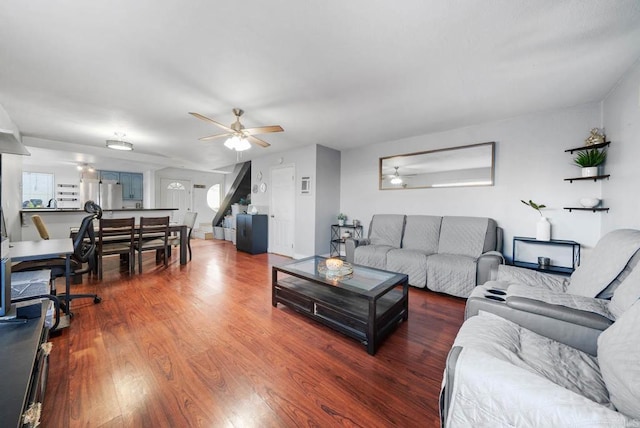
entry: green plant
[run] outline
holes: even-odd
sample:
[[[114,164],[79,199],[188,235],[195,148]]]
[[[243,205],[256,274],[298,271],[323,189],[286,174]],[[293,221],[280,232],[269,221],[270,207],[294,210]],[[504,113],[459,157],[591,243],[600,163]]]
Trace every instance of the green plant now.
[[[578,166],[583,167],[595,167],[601,164],[605,161],[606,157],[606,150],[592,149],[579,152],[574,161]]]
[[[345,214],[341,213],[339,215],[338,213],[337,219],[340,220],[346,220],[347,218],[347,216]]]
[[[539,212],[540,216],[542,217],[543,215],[541,211],[542,208],[546,208],[546,205],[542,204],[538,204],[530,200],[527,202],[523,200],[521,200],[522,203],[526,205],[531,207]]]

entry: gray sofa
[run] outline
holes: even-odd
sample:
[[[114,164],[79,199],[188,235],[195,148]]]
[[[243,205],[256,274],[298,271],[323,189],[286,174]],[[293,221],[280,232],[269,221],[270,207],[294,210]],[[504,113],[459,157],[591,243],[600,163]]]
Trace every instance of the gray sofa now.
[[[384,214],[373,215],[368,231],[368,239],[346,239],[346,260],[352,263],[407,274],[410,285],[460,297],[468,297],[476,285],[482,284],[488,280],[491,271],[504,261],[502,254],[502,230],[492,218],[472,217]]]
[[[640,427],[640,371],[637,364],[640,359],[640,336],[637,331],[640,320],[640,301],[638,301],[596,339],[597,356],[590,355],[565,344],[535,333],[499,316],[485,312],[466,320],[459,331],[447,360],[441,394],[441,426],[446,428],[473,427]]]
[[[465,310],[465,320],[482,311],[490,312],[512,321],[523,327],[593,355],[597,353],[595,342],[600,333],[610,326],[629,304],[640,297],[640,231],[632,229],[619,229],[608,233],[600,239],[587,258],[569,278],[501,264],[492,275],[492,279],[474,290],[468,300]]]
[[[640,336],[637,332],[640,320],[640,230],[621,229],[610,232],[601,238],[588,257],[569,278],[508,266],[499,266],[495,279],[475,288],[467,302],[464,322],[456,338],[447,360],[441,396],[441,422],[444,427],[473,426],[548,426],[640,427]]]

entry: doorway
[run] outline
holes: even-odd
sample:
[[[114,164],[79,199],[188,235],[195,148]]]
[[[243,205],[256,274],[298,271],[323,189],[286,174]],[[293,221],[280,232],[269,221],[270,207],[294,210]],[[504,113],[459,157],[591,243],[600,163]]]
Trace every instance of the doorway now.
[[[270,205],[271,209],[269,229],[269,251],[286,256],[293,257],[294,253],[295,229],[295,168],[292,164],[288,166],[279,167],[271,169],[271,203]]]
[[[163,208],[177,208],[177,210],[172,211],[170,221],[182,224],[185,213],[192,210],[191,185],[191,181],[185,180],[162,178],[161,183],[162,192],[161,195],[161,204]]]

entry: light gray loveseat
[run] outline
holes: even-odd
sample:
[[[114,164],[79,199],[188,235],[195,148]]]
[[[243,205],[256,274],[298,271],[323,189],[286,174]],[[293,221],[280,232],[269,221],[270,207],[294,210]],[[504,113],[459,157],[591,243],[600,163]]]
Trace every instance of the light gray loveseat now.
[[[346,260],[352,263],[407,274],[410,285],[460,297],[468,297],[475,286],[488,280],[491,271],[504,261],[502,254],[502,231],[493,219],[481,217],[436,216],[422,215],[378,214],[373,216],[368,231],[368,239],[346,239]]]

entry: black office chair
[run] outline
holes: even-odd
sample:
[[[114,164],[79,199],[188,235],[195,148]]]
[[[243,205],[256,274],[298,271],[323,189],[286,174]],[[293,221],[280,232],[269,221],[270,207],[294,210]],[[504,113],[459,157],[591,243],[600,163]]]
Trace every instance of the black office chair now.
[[[84,206],[84,210],[91,215],[83,218],[81,225],[74,239],[74,252],[71,257],[71,277],[78,277],[86,273],[96,273],[96,238],[92,220],[102,218],[102,209],[92,201],[87,201]],[[50,269],[52,282],[59,277],[65,276],[66,259],[62,257],[57,258],[20,262],[12,266],[12,272],[29,270]],[[67,298],[69,301],[79,298],[93,298],[95,304],[100,303],[102,299],[96,294],[70,294],[70,290],[66,290],[66,293],[56,294],[60,301],[60,305],[68,314],[72,315],[66,304]],[[84,263],[87,263],[87,267],[83,268]]]

